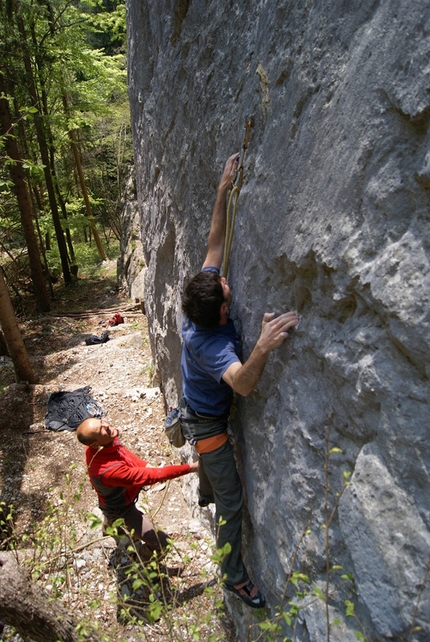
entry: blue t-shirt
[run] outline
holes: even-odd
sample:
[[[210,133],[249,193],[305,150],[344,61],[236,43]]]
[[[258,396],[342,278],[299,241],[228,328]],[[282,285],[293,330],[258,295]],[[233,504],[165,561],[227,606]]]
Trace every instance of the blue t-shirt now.
[[[219,325],[214,328],[208,328],[194,324],[185,317],[182,328],[183,346],[181,360],[181,366],[183,381],[183,394],[191,408],[196,412],[206,415],[220,416],[229,412],[233,396],[233,392],[229,385],[222,380],[222,376],[231,364],[240,361],[238,356],[239,348],[239,339],[231,318],[226,325]]]
[[[228,323],[211,328],[196,325],[185,317],[182,328],[183,346],[181,360],[181,366],[183,381],[183,394],[191,408],[197,413],[206,415],[221,416],[229,412],[233,397],[233,392],[229,385],[222,380],[222,376],[231,364],[240,361],[238,355],[240,347],[239,339],[232,320],[228,318]],[[219,269],[212,267],[206,267],[201,271],[213,271],[219,274]]]

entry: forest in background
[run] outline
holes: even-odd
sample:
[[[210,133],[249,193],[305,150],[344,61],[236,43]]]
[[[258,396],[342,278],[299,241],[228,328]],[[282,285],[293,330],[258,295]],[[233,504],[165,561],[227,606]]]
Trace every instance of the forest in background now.
[[[43,422],[51,393],[62,389],[74,390],[87,383],[135,452],[158,465],[179,457],[163,434],[165,411],[163,397],[152,386],[153,371],[145,315],[126,304],[116,277],[116,260],[120,251],[119,216],[125,201],[124,187],[131,174],[133,160],[127,83],[125,0],[0,0],[0,328],[0,436],[0,640],[31,640],[43,642],[112,642],[138,640],[165,642],[235,640],[234,626],[224,607],[222,589],[216,570],[220,558],[204,528],[193,520],[179,484],[160,484],[154,493],[142,493],[146,513],[165,527],[175,540],[168,558],[144,564],[132,538],[123,537],[120,520],[111,527],[103,527],[88,478],[82,447],[70,431],[49,431]],[[86,339],[108,327],[111,335],[103,345],[86,345]],[[117,310],[124,313],[124,322],[112,329],[107,319]]]
[[[66,286],[76,277],[80,265],[85,265],[95,250],[101,260],[107,259],[106,248],[119,239],[119,213],[123,196],[121,188],[133,162],[127,87],[125,7],[124,0],[0,0],[1,35],[0,42],[0,191],[0,294],[10,295],[15,313],[22,316],[29,296],[38,312],[47,312],[54,293],[53,284],[61,280]]]

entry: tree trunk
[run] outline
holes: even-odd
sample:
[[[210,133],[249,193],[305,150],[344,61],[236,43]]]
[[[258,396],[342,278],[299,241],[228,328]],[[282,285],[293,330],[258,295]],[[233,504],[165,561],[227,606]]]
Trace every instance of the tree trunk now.
[[[13,553],[9,552],[0,552],[0,619],[7,624],[12,626],[20,632],[25,638],[29,637],[37,642],[56,642],[60,640],[64,642],[77,642],[79,637],[76,628],[77,623],[69,612],[57,601],[53,601],[43,593],[40,587],[31,582],[27,572],[18,564]],[[97,642],[97,638],[93,636],[89,640]]]
[[[34,374],[30,363],[25,345],[21,335],[6,285],[4,278],[2,269],[0,267],[0,324],[2,329],[9,353],[12,359],[15,371],[17,381],[26,381],[30,383],[36,383],[36,378]]]
[[[76,264],[76,258],[69,226],[68,227],[68,223],[65,231],[66,240],[70,258],[72,264]],[[58,185],[58,181],[55,179],[55,188],[57,197],[63,217],[67,222],[68,216],[64,200],[59,189]],[[55,173],[53,177],[55,178]]]
[[[30,28],[33,45],[35,52],[35,56],[38,72],[39,82],[41,89],[41,97],[43,108],[43,112],[46,117],[49,117],[49,113],[46,86],[46,74],[43,73],[44,61],[44,57],[40,54],[38,42],[34,23],[31,23]],[[47,130],[48,145],[50,160],[50,168],[54,184],[56,196],[64,219],[67,220],[68,218],[66,207],[60,191],[56,173],[55,162],[55,149],[51,126]],[[55,38],[55,29],[54,25],[55,21],[54,13],[49,1],[44,3],[48,13],[48,22],[52,38]],[[65,229],[66,240],[70,258],[72,265],[76,262],[75,254],[69,227],[67,226]]]
[[[97,247],[102,260],[107,260],[107,256],[102,244],[97,230],[93,221],[93,215],[85,180],[77,142],[74,130],[69,130],[69,136],[74,156],[82,193],[86,207],[86,211]],[[63,103],[66,115],[69,115],[69,110],[67,96],[63,90]]]
[[[27,187],[23,166],[15,136],[13,134],[13,126],[9,108],[8,100],[0,97],[0,120],[6,152],[12,161],[9,165],[11,178],[13,183],[20,213],[22,226],[28,251],[31,275],[35,293],[37,309],[41,312],[50,311],[50,303],[40,257],[40,252],[33,224],[33,211],[29,193]],[[0,95],[8,93],[4,80],[4,76],[0,73]]]
[[[44,126],[41,115],[38,112],[34,114],[34,120],[37,138],[42,161],[44,168],[44,174],[48,195],[60,256],[64,280],[66,284],[71,283],[72,279],[69,267],[66,243],[60,220],[53,181],[50,169],[49,157]],[[22,40],[21,44],[29,91],[34,106],[39,105],[39,102],[30,57],[28,50],[26,30],[21,16],[16,15],[18,29]]]
[[[43,239],[37,216],[35,218],[41,252],[44,261],[45,271],[49,285],[50,290],[51,298],[54,299],[54,293],[51,275],[50,275],[48,262],[45,247],[44,249]]]
[[[3,356],[8,356],[10,357],[6,342],[4,338],[3,332],[0,329],[0,355]]]

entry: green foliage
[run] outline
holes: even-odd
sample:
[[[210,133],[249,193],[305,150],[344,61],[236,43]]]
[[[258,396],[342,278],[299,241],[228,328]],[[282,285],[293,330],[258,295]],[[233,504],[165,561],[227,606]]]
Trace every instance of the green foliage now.
[[[14,521],[15,511],[14,506],[3,501],[0,501],[0,550],[14,549],[16,545],[14,534]]]
[[[312,532],[308,523],[304,528],[291,562],[292,569],[286,579],[286,583],[281,603],[276,607],[274,616],[266,618],[257,625],[261,633],[253,640],[263,640],[267,642],[276,642],[280,640],[287,642],[296,642],[296,632],[300,616],[303,610],[307,609],[317,602],[321,603],[326,614],[327,640],[330,641],[330,631],[332,626],[341,626],[342,622],[338,617],[330,623],[329,614],[329,604],[338,605],[340,601],[340,596],[346,594],[350,596],[355,594],[354,579],[352,573],[345,573],[339,578],[343,581],[336,580],[336,573],[343,572],[343,567],[338,564],[331,564],[329,534],[330,526],[337,510],[341,496],[349,484],[350,471],[343,471],[341,490],[333,494],[333,502],[330,506],[332,494],[329,482],[329,463],[330,457],[343,453],[339,447],[329,447],[330,423],[329,417],[326,439],[326,457],[324,471],[326,476],[325,483],[325,505],[324,509],[325,519],[324,523],[319,526],[319,531],[323,534],[326,559],[326,581],[324,586],[314,581],[307,574],[293,568],[296,563],[301,544]],[[354,602],[349,597],[345,597],[343,601],[345,608],[345,618],[352,618],[356,620],[362,630],[354,632],[357,638],[365,642],[366,638],[363,632],[363,628],[355,612]],[[251,629],[255,628],[254,624]]]
[[[74,244],[76,262],[79,267],[79,276],[83,278],[86,277],[93,277],[99,274],[101,262],[100,256],[98,252],[96,244],[92,242],[87,243],[83,242],[78,242]],[[60,258],[58,248],[53,245],[51,250],[46,252],[48,259],[51,273],[55,275],[60,273]],[[105,248],[108,258],[114,259],[119,254],[119,242],[115,239]]]
[[[89,33],[88,38],[94,48],[103,48],[106,54],[112,55],[118,49],[123,51],[125,47],[126,17],[125,4],[125,0],[88,0],[82,4],[87,10],[89,21],[92,26],[91,32]]]
[[[76,464],[72,464],[63,477],[62,488],[50,489],[44,517],[33,525],[32,529],[22,535],[14,531],[14,508],[0,502],[0,534],[8,524],[8,548],[19,550],[19,558],[29,571],[37,584],[54,600],[61,600],[67,604],[79,602],[80,607],[72,613],[78,621],[77,628],[80,642],[95,634],[101,642],[124,642],[130,638],[148,641],[153,639],[153,625],[163,640],[174,642],[182,641],[220,642],[225,639],[221,626],[216,630],[215,624],[224,611],[220,583],[215,580],[208,581],[207,573],[203,570],[200,578],[206,597],[204,610],[195,610],[194,602],[178,616],[177,609],[181,607],[183,590],[187,590],[187,559],[171,541],[162,560],[155,553],[149,561],[142,557],[140,542],[134,541],[134,532],[127,530],[123,519],[118,519],[110,526],[103,523],[99,516],[93,513],[86,514],[78,508],[83,484],[89,482],[77,472]],[[104,586],[98,594],[91,579],[90,567],[79,565],[84,551],[96,543],[114,537],[118,546],[115,558],[116,587],[107,597]],[[180,559],[184,571],[171,578],[168,573],[167,560],[171,554]],[[94,615],[106,611],[106,601],[118,618],[114,617],[108,626]],[[198,548],[200,544],[190,538],[190,548]],[[85,523],[87,535],[82,542],[82,527]],[[8,632],[5,641],[14,640],[13,633]],[[217,560],[223,559],[220,551],[213,553]],[[154,523],[154,518],[146,508],[147,515]]]
[[[74,131],[86,185],[97,226],[110,237],[112,230],[118,238],[118,217],[122,202],[123,186],[133,160],[129,114],[125,50],[125,2],[121,0],[79,1],[57,0],[35,3],[30,0],[22,0],[17,3],[0,3],[0,53],[11,114],[14,125],[10,133],[16,137],[23,154],[23,164],[43,239],[47,233],[55,240],[55,235],[36,130],[36,120],[41,121],[49,144],[59,210],[65,209],[69,218],[62,220],[63,229],[70,228],[74,241],[84,241],[89,228],[69,134]],[[11,261],[16,260],[16,253],[26,249],[21,228],[20,213],[10,177],[10,160],[5,153],[4,142],[5,132],[0,132],[0,252]],[[40,98],[35,104],[25,64],[24,53],[28,56],[34,74],[35,92]],[[58,250],[49,255],[49,269],[60,273]],[[21,291],[21,281],[16,286]]]

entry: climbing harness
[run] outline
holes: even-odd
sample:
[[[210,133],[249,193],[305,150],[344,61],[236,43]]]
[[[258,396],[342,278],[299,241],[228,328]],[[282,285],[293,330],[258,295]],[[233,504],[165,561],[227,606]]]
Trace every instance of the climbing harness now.
[[[238,200],[243,180],[243,164],[250,137],[251,129],[253,125],[253,116],[246,116],[245,121],[245,134],[239,163],[235,179],[233,182],[227,208],[226,223],[226,233],[222,275],[227,279],[231,247],[237,210]]]

